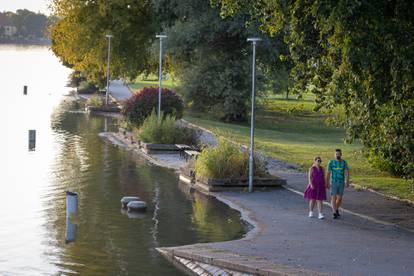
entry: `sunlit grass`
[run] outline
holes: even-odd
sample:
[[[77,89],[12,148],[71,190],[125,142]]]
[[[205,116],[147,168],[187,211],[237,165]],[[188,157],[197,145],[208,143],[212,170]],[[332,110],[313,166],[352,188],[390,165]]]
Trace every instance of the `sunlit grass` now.
[[[135,92],[137,92],[141,89],[145,87],[158,87],[159,85],[159,81],[157,76],[151,76],[147,77],[139,76],[128,84],[131,89]],[[167,79],[163,79],[162,83],[162,87],[165,88],[173,89],[177,84],[173,82],[173,80],[169,77],[163,77]]]

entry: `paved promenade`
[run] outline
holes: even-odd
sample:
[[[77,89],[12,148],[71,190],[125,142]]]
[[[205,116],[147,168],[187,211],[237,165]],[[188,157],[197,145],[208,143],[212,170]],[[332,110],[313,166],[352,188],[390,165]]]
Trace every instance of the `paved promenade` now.
[[[249,275],[322,275],[414,275],[414,207],[406,203],[387,198],[368,191],[358,191],[352,188],[346,189],[344,208],[341,220],[332,220],[329,208],[325,206],[326,219],[307,218],[307,203],[300,194],[306,185],[306,174],[295,171],[294,166],[290,166],[276,160],[270,163],[270,172],[287,180],[287,190],[283,188],[269,191],[258,190],[253,193],[229,192],[213,194],[220,200],[239,210],[245,220],[254,226],[244,239],[217,243],[200,244],[160,249],[162,253],[181,263],[188,263],[188,268],[195,267],[195,271],[207,271],[200,269],[205,266],[208,271],[239,271]],[[164,161],[162,156],[150,155],[154,163],[162,166],[179,165],[169,159]]]
[[[164,253],[220,267],[252,274],[271,275],[317,275],[321,274],[334,275],[414,275],[414,206],[367,191],[359,191],[349,187],[346,191],[342,219],[332,220],[330,208],[325,206],[326,219],[322,220],[307,218],[307,203],[301,194],[307,183],[306,174],[296,171],[294,166],[287,166],[276,160],[270,163],[270,172],[287,180],[287,188],[270,191],[256,191],[252,194],[231,192],[213,194],[220,200],[241,211],[245,219],[255,226],[243,240],[206,244],[200,244],[164,249]]]
[[[246,266],[263,268],[262,272],[296,274],[310,275],[320,273],[325,273],[331,275],[414,275],[414,234],[389,225],[378,224],[351,214],[343,214],[341,220],[335,220],[328,218],[324,220],[313,219],[307,218],[306,205],[301,196],[284,189],[267,192],[258,191],[252,194],[228,192],[219,194],[219,198],[248,213],[249,218],[255,223],[256,229],[243,240],[200,245],[196,245],[174,248],[175,255],[189,256],[185,254],[204,256],[208,257],[209,262],[217,265],[221,262],[227,260],[233,263],[233,268],[237,267],[237,263]]]
[[[127,99],[132,96],[132,93],[130,89],[125,85],[124,84],[122,80],[114,80],[110,82],[109,89],[110,95],[119,102],[125,101]]]

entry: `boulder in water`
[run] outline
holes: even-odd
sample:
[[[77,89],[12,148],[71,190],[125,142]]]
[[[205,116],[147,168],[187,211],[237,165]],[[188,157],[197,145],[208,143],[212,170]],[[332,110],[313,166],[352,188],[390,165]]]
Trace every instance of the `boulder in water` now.
[[[147,206],[146,202],[142,201],[132,201],[127,204],[128,210],[128,212],[133,211],[142,211],[146,209],[147,207]]]
[[[140,200],[139,197],[130,196],[126,196],[121,199],[122,208],[127,208],[128,203],[132,201],[138,201]]]

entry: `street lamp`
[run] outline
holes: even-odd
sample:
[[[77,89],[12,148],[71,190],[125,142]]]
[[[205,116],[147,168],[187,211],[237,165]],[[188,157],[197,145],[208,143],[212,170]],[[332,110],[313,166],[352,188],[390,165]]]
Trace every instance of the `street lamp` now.
[[[160,39],[160,43],[159,60],[159,85],[158,104],[158,119],[160,122],[161,110],[161,101],[162,83],[162,60],[163,50],[162,46],[163,40],[164,39],[168,37],[165,35],[159,34],[161,35],[155,35],[157,36],[155,37]]]
[[[251,142],[250,146],[249,167],[249,192],[253,192],[253,186],[254,156],[254,132],[255,110],[255,97],[256,65],[256,43],[262,39],[258,38],[248,38],[247,40],[248,42],[252,42],[253,49],[252,66],[252,93],[251,116]]]
[[[107,33],[106,37],[108,40],[108,53],[107,70],[107,87],[105,97],[105,104],[107,107],[108,103],[108,97],[110,78],[110,58],[111,44],[111,40],[113,37],[113,35],[108,35]]]

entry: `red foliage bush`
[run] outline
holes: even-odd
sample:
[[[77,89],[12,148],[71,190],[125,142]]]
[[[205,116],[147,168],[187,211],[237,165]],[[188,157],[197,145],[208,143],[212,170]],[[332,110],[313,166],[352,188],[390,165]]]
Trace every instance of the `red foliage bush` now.
[[[147,116],[148,118],[154,108],[157,112],[158,104],[158,88],[154,87],[145,87],[138,93],[130,97],[124,104],[121,112],[126,118],[130,123],[137,125],[141,125]],[[161,95],[161,111],[163,112],[164,116],[169,115],[174,115],[178,119],[182,118],[184,106],[182,98],[169,89],[163,88]]]

